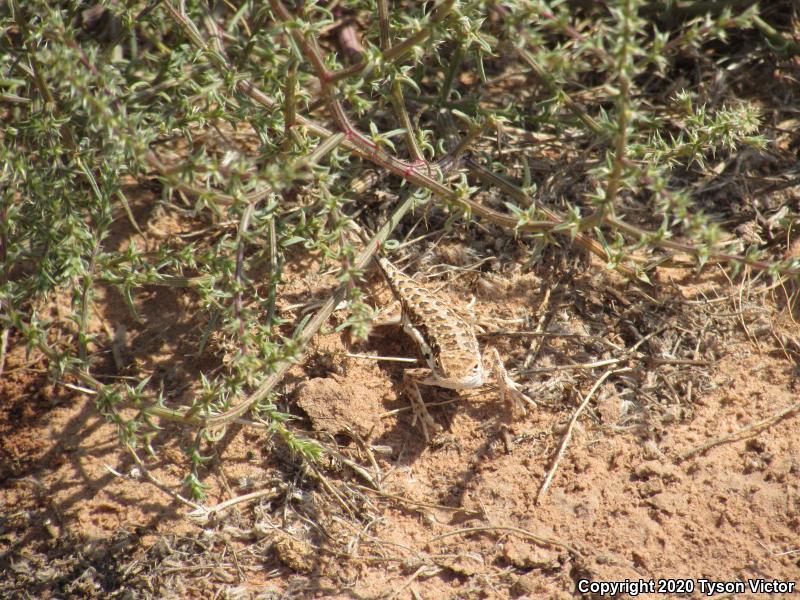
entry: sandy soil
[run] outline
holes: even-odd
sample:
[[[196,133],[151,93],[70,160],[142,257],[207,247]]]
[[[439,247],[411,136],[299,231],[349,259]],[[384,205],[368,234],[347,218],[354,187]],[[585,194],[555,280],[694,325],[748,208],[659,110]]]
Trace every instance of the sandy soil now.
[[[551,255],[525,273],[510,261],[493,260],[488,268],[430,279],[455,306],[476,298],[472,316],[483,326],[482,344],[495,346],[538,407],[524,415],[499,403],[492,387],[469,393],[426,388],[426,400],[444,433],[427,445],[398,386],[405,364],[351,355],[417,356],[413,343],[397,329],[381,325],[365,343],[330,330],[317,337],[281,387],[280,407],[298,416],[295,429],[333,449],[311,470],[263,429],[241,424],[229,427],[206,454],[213,457],[203,474],[208,506],[250,493],[262,493],[208,519],[189,517],[189,509],[148,481],[118,441],[115,427],[98,415],[93,397],[48,380],[45,362],[12,342],[0,388],[0,568],[0,595],[21,598],[145,597],[236,598],[321,597],[344,598],[573,598],[580,580],[599,582],[687,579],[696,587],[692,594],[645,594],[640,597],[700,597],[700,581],[800,580],[800,416],[796,411],[749,430],[798,402],[798,328],[776,294],[742,291],[721,275],[661,269],[652,288],[630,286],[585,259],[578,270]],[[150,372],[175,399],[190,392],[193,378],[214,359],[187,356],[204,332],[198,317],[186,317],[187,293],[155,290],[136,299],[143,322],[134,322],[113,290],[99,299],[95,329],[124,324],[128,333],[124,350],[132,373]],[[150,473],[179,494],[192,432],[167,424],[154,440],[155,458],[140,452]],[[325,297],[334,279],[310,269],[290,274],[278,309],[290,321],[298,317],[296,298]],[[429,264],[470,262],[461,242],[432,249],[417,264],[423,278]],[[539,491],[561,448],[572,415],[608,368],[614,372],[598,386],[574,426],[547,490]],[[367,287],[374,305],[389,306],[389,291],[373,271]],[[467,245],[480,255],[496,244],[487,232],[472,232]],[[110,369],[109,348],[98,348],[98,370]],[[499,250],[513,259],[516,242],[504,241]],[[748,593],[736,598],[789,597]],[[701,445],[726,435],[707,450]],[[594,368],[580,366],[615,359]],[[337,311],[335,325],[348,316]]]

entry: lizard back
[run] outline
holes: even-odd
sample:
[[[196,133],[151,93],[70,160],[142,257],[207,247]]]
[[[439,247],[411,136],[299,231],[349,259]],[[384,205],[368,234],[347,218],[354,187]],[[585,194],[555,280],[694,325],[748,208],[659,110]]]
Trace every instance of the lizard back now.
[[[476,387],[482,384],[481,354],[472,326],[447,304],[448,302],[398,269],[389,261],[382,257],[376,257],[380,269],[393,293],[400,303],[405,321],[418,332],[428,348],[421,348],[426,359],[443,387]],[[426,349],[431,353],[428,357]]]

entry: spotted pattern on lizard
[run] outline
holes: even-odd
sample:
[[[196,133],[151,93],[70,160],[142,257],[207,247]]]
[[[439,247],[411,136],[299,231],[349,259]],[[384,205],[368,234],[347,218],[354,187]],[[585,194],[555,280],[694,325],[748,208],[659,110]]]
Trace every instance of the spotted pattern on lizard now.
[[[415,421],[420,418],[425,436],[429,440],[428,428],[440,429],[427,411],[418,388],[418,384],[429,385],[452,389],[479,389],[484,383],[485,373],[491,370],[497,382],[502,398],[507,391],[516,404],[523,402],[533,403],[508,376],[496,350],[491,350],[486,369],[473,327],[442,298],[395,267],[388,259],[378,256],[376,260],[393,294],[400,303],[402,312],[401,321],[403,328],[416,342],[428,365],[428,369],[407,369],[404,373],[404,384],[410,392]]]

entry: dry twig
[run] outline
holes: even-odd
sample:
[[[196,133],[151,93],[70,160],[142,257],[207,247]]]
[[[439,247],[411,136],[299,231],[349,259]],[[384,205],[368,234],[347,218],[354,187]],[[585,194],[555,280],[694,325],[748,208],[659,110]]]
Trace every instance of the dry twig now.
[[[538,505],[549,487],[560,462],[565,452],[572,433],[573,428],[579,417],[598,388],[614,371],[608,370],[597,380],[583,401],[573,414],[563,437],[557,453],[552,465],[547,474],[537,494],[535,503]]]
[[[769,417],[738,430],[730,434],[716,437],[709,440],[679,455],[677,461],[681,462],[693,457],[721,444],[738,441],[754,435],[763,431],[800,411],[800,401],[781,410]]]
[[[480,532],[500,531],[513,533],[534,541],[536,543],[546,547],[557,547],[565,550],[576,559],[580,561],[584,560],[583,555],[575,548],[567,544],[557,540],[540,536],[521,528],[510,526],[490,526],[483,526],[467,528],[456,530],[439,535],[432,538],[427,542],[428,545],[446,538],[456,536]]]

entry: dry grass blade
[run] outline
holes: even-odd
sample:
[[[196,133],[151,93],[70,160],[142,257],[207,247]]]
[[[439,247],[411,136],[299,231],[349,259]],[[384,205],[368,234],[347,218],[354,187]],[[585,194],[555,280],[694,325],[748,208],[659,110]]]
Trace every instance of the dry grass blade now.
[[[551,466],[539,489],[536,499],[536,504],[540,504],[550,485],[560,462],[563,457],[572,434],[572,431],[580,415],[586,407],[594,394],[601,384],[610,376],[615,372],[612,370],[608,370],[600,376],[592,387],[589,392],[578,407],[574,412],[563,435],[559,448]]]
[[[710,449],[721,445],[738,441],[751,437],[775,425],[785,419],[794,415],[800,411],[800,403],[796,403],[782,409],[771,416],[762,420],[740,429],[730,434],[716,437],[690,449],[678,456],[678,461],[681,462],[703,453]]]
[[[584,559],[583,555],[575,548],[558,540],[540,536],[521,528],[510,526],[501,526],[490,525],[484,526],[465,528],[452,531],[436,536],[428,540],[427,544],[429,545],[451,537],[484,532],[510,532],[521,536],[543,546],[560,548],[567,551],[572,557],[582,562]]]
[[[274,487],[262,490],[235,497],[215,505],[199,508],[187,513],[188,517],[204,521],[221,514],[233,507],[240,504],[268,498],[274,498],[279,496],[283,492],[279,489]]]

